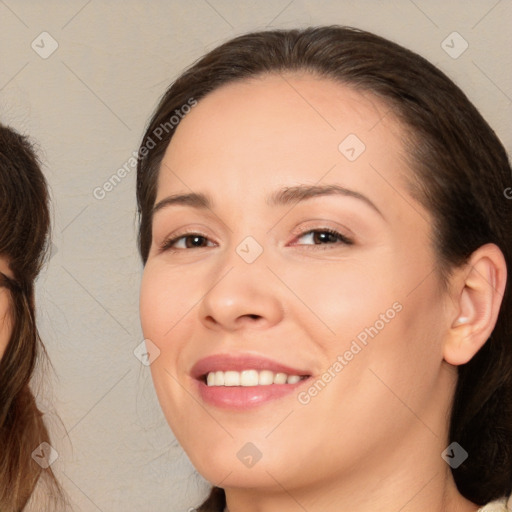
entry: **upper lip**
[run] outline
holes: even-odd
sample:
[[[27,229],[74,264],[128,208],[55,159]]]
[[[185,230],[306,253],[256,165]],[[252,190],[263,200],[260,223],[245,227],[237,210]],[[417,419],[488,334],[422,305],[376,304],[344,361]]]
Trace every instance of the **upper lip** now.
[[[195,363],[190,372],[192,377],[199,380],[209,373],[216,371],[241,371],[250,369],[259,370],[269,370],[275,373],[285,373],[289,375],[310,376],[308,371],[291,367],[265,357],[248,354],[240,354],[236,355],[230,354],[216,354],[201,359]]]

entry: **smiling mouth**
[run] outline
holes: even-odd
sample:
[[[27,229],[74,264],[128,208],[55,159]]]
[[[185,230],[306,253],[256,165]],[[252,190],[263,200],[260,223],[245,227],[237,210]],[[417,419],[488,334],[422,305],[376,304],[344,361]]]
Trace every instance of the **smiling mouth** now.
[[[213,371],[201,376],[199,380],[209,387],[248,387],[278,385],[288,384],[291,385],[295,384],[310,377],[310,375],[295,375],[279,372],[275,372],[268,370],[264,370],[246,369],[248,370],[236,371],[231,370],[221,371]]]

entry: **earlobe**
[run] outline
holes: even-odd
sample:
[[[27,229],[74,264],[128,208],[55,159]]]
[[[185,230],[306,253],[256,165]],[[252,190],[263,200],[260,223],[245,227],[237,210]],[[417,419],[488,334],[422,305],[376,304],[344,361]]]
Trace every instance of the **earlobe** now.
[[[506,263],[501,250],[494,244],[486,244],[475,251],[468,262],[455,277],[455,288],[457,295],[455,314],[446,338],[443,350],[444,360],[453,365],[459,365],[467,363],[480,349],[489,338],[495,326],[501,305],[506,283],[507,274]]]

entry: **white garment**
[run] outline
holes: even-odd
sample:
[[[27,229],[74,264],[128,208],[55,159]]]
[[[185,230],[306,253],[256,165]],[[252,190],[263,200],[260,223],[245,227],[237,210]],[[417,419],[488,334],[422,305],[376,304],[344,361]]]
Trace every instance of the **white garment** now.
[[[512,494],[508,499],[508,501],[506,497],[492,502],[479,509],[477,512],[512,512]]]

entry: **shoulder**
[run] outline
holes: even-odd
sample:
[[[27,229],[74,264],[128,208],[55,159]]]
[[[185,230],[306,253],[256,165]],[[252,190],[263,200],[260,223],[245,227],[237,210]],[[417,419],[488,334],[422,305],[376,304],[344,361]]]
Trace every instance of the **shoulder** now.
[[[483,507],[476,512],[512,512],[512,494],[509,498],[505,497],[494,501],[489,503]]]

